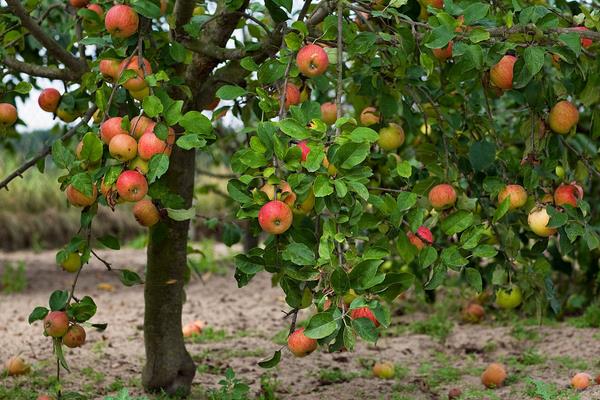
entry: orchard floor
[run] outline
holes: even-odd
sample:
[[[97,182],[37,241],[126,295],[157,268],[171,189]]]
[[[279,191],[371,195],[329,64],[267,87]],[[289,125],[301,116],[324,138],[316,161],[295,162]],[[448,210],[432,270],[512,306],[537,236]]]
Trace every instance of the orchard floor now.
[[[459,301],[444,313],[425,305],[416,306],[416,311],[402,315],[402,306],[393,318],[393,326],[376,346],[359,343],[355,352],[330,354],[320,351],[302,359],[295,359],[286,351],[278,368],[266,371],[256,365],[257,361],[268,357],[281,346],[274,341],[275,333],[280,332],[280,340],[288,326],[281,311],[286,310],[281,290],[271,287],[267,274],[258,275],[246,288],[238,289],[230,271],[224,274],[205,275],[203,280],[193,279],[187,290],[188,300],[184,307],[184,323],[199,319],[206,322],[207,328],[201,336],[187,341],[187,347],[198,365],[192,398],[203,399],[217,388],[227,368],[231,367],[239,379],[251,385],[249,398],[272,399],[446,399],[448,390],[457,387],[463,391],[462,399],[600,399],[600,384],[579,393],[566,388],[571,376],[577,372],[600,373],[600,335],[597,330],[576,328],[564,323],[541,327],[493,315],[480,325],[461,324],[456,311]],[[85,347],[65,352],[73,372],[63,375],[63,390],[80,392],[90,399],[101,399],[127,389],[132,396],[142,396],[140,377],[144,356],[142,324],[143,318],[143,287],[123,287],[114,275],[104,270],[101,264],[95,262],[81,274],[78,295],[92,295],[98,306],[98,313],[92,321],[109,323],[105,332],[88,331],[88,341]],[[51,353],[51,341],[43,336],[40,321],[30,327],[27,322],[28,313],[37,305],[46,305],[50,291],[70,287],[72,276],[59,271],[54,263],[54,252],[30,253],[0,254],[0,272],[7,261],[25,261],[27,274],[27,288],[20,293],[8,295],[0,292],[0,360],[19,353],[32,365],[32,374],[16,378],[0,377],[0,400],[35,399],[35,393],[45,392],[54,382],[55,365]],[[496,390],[483,390],[478,378],[485,366],[496,360],[508,365],[509,377],[506,386]],[[118,252],[100,252],[116,267],[129,267],[143,271],[145,252],[125,249]],[[396,364],[396,379],[382,380],[372,377],[370,367],[374,360],[389,360]],[[108,287],[98,287],[98,283],[109,283]]]

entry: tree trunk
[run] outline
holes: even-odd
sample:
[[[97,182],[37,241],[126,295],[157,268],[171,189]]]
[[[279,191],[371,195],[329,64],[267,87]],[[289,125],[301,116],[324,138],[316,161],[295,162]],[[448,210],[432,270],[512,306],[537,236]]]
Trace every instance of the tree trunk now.
[[[195,374],[195,364],[186,349],[183,338],[181,317],[184,298],[184,278],[187,266],[187,248],[189,220],[179,222],[167,219],[162,223],[158,224],[150,230],[150,237],[147,252],[148,257],[144,295],[145,301],[144,333],[146,356],[146,363],[142,376],[142,382],[145,389],[151,392],[163,391],[170,395],[187,396],[190,392],[191,384]],[[191,207],[193,198],[195,153],[191,151],[185,151],[174,145],[169,169],[165,177],[167,185],[172,192],[181,195],[185,201],[185,208]]]

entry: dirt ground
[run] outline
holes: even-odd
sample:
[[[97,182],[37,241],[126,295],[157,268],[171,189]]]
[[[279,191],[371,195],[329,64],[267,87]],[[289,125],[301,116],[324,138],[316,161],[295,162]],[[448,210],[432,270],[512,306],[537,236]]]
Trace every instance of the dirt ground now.
[[[478,325],[463,325],[456,317],[444,342],[432,335],[417,333],[410,327],[420,320],[427,320],[427,314],[396,315],[393,320],[395,335],[383,337],[376,346],[359,343],[355,352],[330,354],[319,351],[304,359],[295,359],[286,351],[278,368],[266,372],[255,364],[281,346],[273,342],[273,334],[289,327],[282,317],[286,307],[280,289],[272,288],[267,274],[258,275],[246,288],[238,289],[231,273],[204,277],[204,281],[195,278],[187,289],[188,300],[184,307],[184,322],[202,319],[212,329],[209,337],[188,341],[188,349],[199,366],[194,382],[193,398],[203,398],[207,390],[217,388],[225,370],[230,366],[239,378],[251,384],[252,397],[259,392],[261,379],[280,399],[446,399],[449,388],[460,387],[466,399],[568,399],[600,399],[600,384],[578,394],[566,388],[571,376],[577,372],[599,373],[600,339],[596,330],[575,328],[565,324],[554,324],[549,327],[525,327],[515,334],[515,328],[489,322]],[[82,274],[77,290],[80,295],[91,295],[99,307],[93,322],[108,322],[108,329],[101,333],[89,329],[87,344],[83,348],[67,351],[67,357],[73,373],[64,375],[64,389],[83,392],[99,400],[125,387],[133,394],[142,394],[139,378],[144,359],[142,324],[143,318],[143,287],[123,287],[113,273],[106,272],[99,262],[93,262]],[[27,289],[19,294],[0,295],[0,360],[19,353],[33,366],[33,375],[17,378],[0,378],[0,387],[44,390],[35,386],[54,374],[50,340],[42,335],[41,322],[28,326],[27,316],[36,305],[46,305],[50,291],[70,287],[72,275],[59,271],[54,262],[54,252],[0,254],[0,272],[7,261],[25,261],[27,268]],[[510,377],[505,387],[495,390],[483,390],[478,377],[487,364],[496,361],[507,363]],[[116,259],[125,260],[127,267],[143,271],[145,256],[144,251],[125,249],[118,252],[100,252],[118,268]],[[382,380],[371,377],[370,366],[375,359],[395,362],[396,380]],[[110,283],[115,291],[100,290],[97,283]],[[539,383],[536,390],[530,379]]]

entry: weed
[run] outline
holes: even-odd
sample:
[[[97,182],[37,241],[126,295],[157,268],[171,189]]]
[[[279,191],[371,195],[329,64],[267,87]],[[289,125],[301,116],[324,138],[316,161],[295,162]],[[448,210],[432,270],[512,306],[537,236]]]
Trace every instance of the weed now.
[[[569,321],[570,324],[578,328],[596,328],[600,327],[600,305],[594,304],[588,307],[585,311],[582,316],[573,318],[572,317]]]
[[[242,400],[248,398],[249,386],[236,378],[234,371],[230,368],[228,368],[225,373],[225,378],[219,382],[220,388],[216,390],[209,391],[208,396],[210,400]]]
[[[554,384],[545,382],[538,380],[527,378],[526,382],[527,386],[526,393],[528,396],[541,398],[543,400],[576,400],[581,399],[579,395],[568,389],[560,389]]]
[[[414,322],[409,327],[410,331],[417,334],[425,334],[433,337],[443,342],[450,334],[452,332],[453,324],[448,318],[441,316],[443,315],[436,314],[428,319]]]
[[[12,263],[6,263],[3,270],[2,274],[0,278],[0,285],[3,292],[8,294],[13,293],[18,293],[23,291],[27,286],[27,279],[25,267],[25,263],[23,261],[19,261],[15,267]]]

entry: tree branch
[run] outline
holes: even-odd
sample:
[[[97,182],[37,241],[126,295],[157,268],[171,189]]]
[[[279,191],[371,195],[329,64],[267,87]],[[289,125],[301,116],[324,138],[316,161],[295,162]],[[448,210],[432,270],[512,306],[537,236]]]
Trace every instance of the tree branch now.
[[[0,189],[5,188],[8,190],[8,184],[17,177],[22,177],[23,173],[33,166],[40,160],[44,158],[52,152],[52,145],[47,145],[40,153],[23,164],[10,174],[2,181],[0,183]],[[71,128],[62,136],[56,140],[64,141],[74,136],[79,128],[84,125],[91,119],[97,108],[94,104],[83,117],[79,123]]]
[[[79,76],[72,71],[67,69],[60,69],[56,67],[45,66],[27,63],[18,60],[14,57],[10,56],[5,56],[2,60],[5,65],[10,69],[19,73],[24,73],[32,76],[69,81],[76,80]]]
[[[16,16],[20,19],[23,26],[28,29],[33,36],[55,57],[60,61],[78,77],[79,77],[88,70],[87,63],[80,60],[66,50],[57,42],[44,32],[36,20],[31,17],[19,0],[6,0],[7,4]]]

